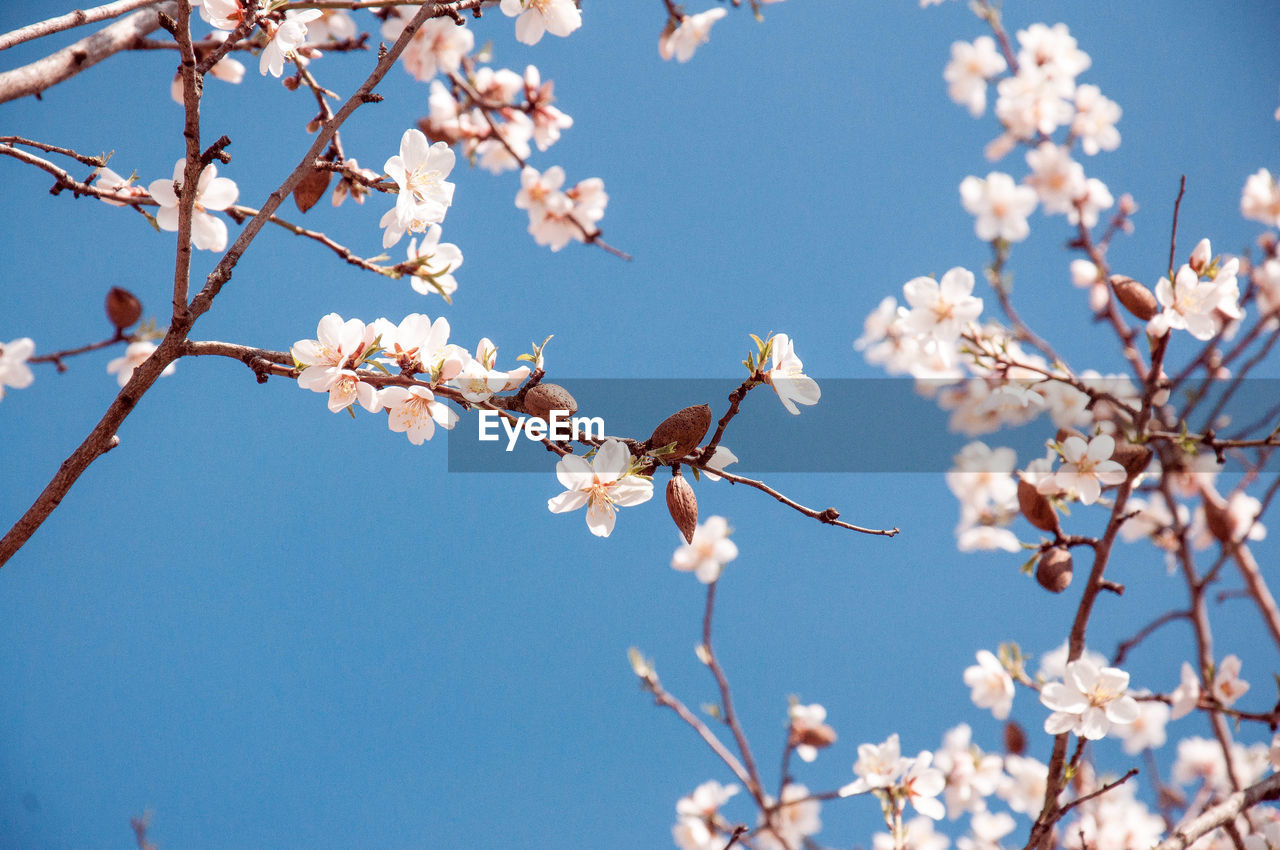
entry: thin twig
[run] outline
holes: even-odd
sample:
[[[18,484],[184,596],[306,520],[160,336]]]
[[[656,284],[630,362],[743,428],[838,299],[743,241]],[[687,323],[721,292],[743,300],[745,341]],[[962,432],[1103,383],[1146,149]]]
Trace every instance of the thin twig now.
[[[22,27],[4,34],[0,36],[0,51],[25,42],[88,24],[110,19],[142,7],[158,4],[161,0],[114,0],[116,1],[85,10],[77,9],[66,14]]]
[[[57,153],[75,159],[84,164],[97,167],[102,167],[106,166],[109,155],[92,156],[81,154],[73,150],[17,136],[0,136],[0,142],[12,145],[21,145],[38,149],[46,152]]]
[[[733,706],[731,690],[727,678],[715,656],[711,640],[715,593],[718,582],[714,581],[708,585],[708,589],[703,621],[702,638],[703,659],[715,678],[720,693],[724,716],[724,721],[731,731],[746,768],[749,780],[747,788],[762,809],[766,806],[763,786],[747,740]]]
[[[839,520],[840,513],[834,508],[829,507],[821,511],[809,508],[787,497],[762,482],[719,469],[708,468],[704,465],[697,465],[699,469],[710,472],[735,484],[742,484],[759,490],[803,514],[824,523],[871,535],[893,537],[900,533],[900,529],[896,527],[889,529],[872,529],[855,525]]]

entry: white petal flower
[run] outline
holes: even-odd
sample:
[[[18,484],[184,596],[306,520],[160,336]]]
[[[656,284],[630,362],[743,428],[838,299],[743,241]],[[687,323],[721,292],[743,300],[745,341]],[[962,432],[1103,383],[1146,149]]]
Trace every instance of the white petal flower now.
[[[443,220],[452,201],[455,185],[445,180],[455,165],[456,156],[445,142],[429,143],[425,135],[417,129],[409,129],[402,135],[399,154],[388,159],[384,165],[384,171],[395,180],[399,189],[395,207],[383,216],[379,225],[385,228],[383,247],[389,247],[399,241],[405,232],[424,232],[432,225]]]
[[[694,573],[701,583],[710,584],[718,579],[724,565],[737,558],[738,548],[728,537],[731,531],[726,518],[719,516],[710,516],[705,523],[697,525],[692,541],[681,545],[674,553],[671,564],[674,569]]]
[[[1040,701],[1054,712],[1045,720],[1045,732],[1055,735],[1070,731],[1085,739],[1099,739],[1106,736],[1112,727],[1131,723],[1138,718],[1140,712],[1136,701],[1125,693],[1129,682],[1129,674],[1117,668],[1099,667],[1084,658],[1067,663],[1065,681],[1046,684],[1041,691]]]
[[[1110,460],[1115,448],[1115,440],[1110,435],[1102,434],[1085,443],[1079,436],[1068,437],[1061,446],[1065,463],[1055,474],[1054,482],[1060,489],[1075,492],[1084,505],[1093,504],[1101,494],[1102,486],[1122,483],[1126,476],[1124,468],[1117,462]]]
[[[1008,718],[1014,696],[1014,683],[1011,676],[1004,668],[994,654],[987,650],[981,650],[976,653],[977,665],[968,667],[964,672],[964,683],[971,688],[971,700],[978,708],[991,708],[994,718],[1002,720]]]
[[[895,732],[884,743],[877,745],[866,743],[858,746],[858,761],[853,765],[853,771],[860,778],[838,790],[842,797],[893,786],[910,762],[901,757],[899,738]]]
[[[972,176],[966,177],[960,185],[962,203],[966,211],[976,216],[975,232],[979,239],[989,242],[1000,238],[1011,243],[1025,240],[1030,233],[1027,218],[1035,210],[1037,199],[1035,190],[1025,186],[1018,186],[1010,175],[992,171],[985,180]]]
[[[911,308],[904,318],[904,326],[908,331],[945,343],[953,343],[961,334],[966,326],[977,319],[983,309],[983,300],[972,295],[975,281],[973,273],[959,266],[946,271],[940,282],[928,277],[916,277],[903,285],[904,296]]]
[[[26,361],[34,354],[35,344],[31,338],[22,337],[0,345],[0,399],[3,399],[6,386],[16,389],[26,388],[33,382],[34,377]]]
[[[1214,697],[1222,704],[1229,707],[1241,696],[1249,690],[1250,686],[1248,682],[1239,678],[1241,667],[1241,660],[1234,654],[1225,657],[1220,664],[1215,675],[1211,690]]]
[[[410,241],[407,251],[408,261],[419,261],[410,278],[410,284],[414,291],[424,295],[434,293],[441,295],[447,302],[451,302],[451,296],[456,292],[458,285],[453,273],[463,263],[463,255],[455,244],[439,242],[442,230],[439,224],[432,224],[419,242],[416,238]]]
[[[682,63],[689,61],[699,46],[708,42],[712,25],[727,14],[726,10],[718,6],[707,11],[682,17],[677,26],[664,31],[659,40],[659,54],[665,60],[675,59]]]
[[[307,40],[307,24],[321,17],[323,13],[319,10],[287,11],[285,20],[274,28],[269,42],[262,52],[260,58],[260,73],[265,76],[268,72],[277,78],[282,75],[284,62],[287,58],[291,59],[296,57],[296,52]]]
[[[191,223],[191,243],[200,250],[222,251],[227,247],[227,225],[220,219],[209,214],[207,210],[223,211],[234,204],[238,196],[238,188],[232,180],[217,176],[217,167],[210,163],[201,173],[197,183]],[[148,191],[160,206],[155,219],[162,230],[177,232],[179,222],[179,199],[175,188],[182,184],[186,163],[185,157],[175,164],[172,180],[155,180],[148,187]]]
[[[522,43],[532,45],[540,41],[545,32],[561,37],[566,37],[582,25],[581,13],[573,0],[501,0],[500,10],[509,17],[516,17],[516,39]]]
[[[124,387],[132,377],[134,370],[150,357],[157,347],[154,343],[147,341],[137,341],[129,344],[123,356],[111,360],[107,365],[107,374],[116,374],[119,387]],[[161,373],[163,377],[174,373],[176,364],[170,362]]]
[[[556,474],[566,491],[548,501],[548,508],[554,513],[560,513],[587,506],[587,525],[595,536],[607,537],[613,531],[616,515],[615,506],[633,506],[649,500],[653,494],[653,485],[650,479],[633,472],[630,452],[622,442],[611,439],[602,444],[591,462],[578,455],[566,455],[557,463]]]
[[[1268,169],[1262,168],[1247,179],[1242,193],[1240,206],[1242,217],[1258,221],[1270,227],[1280,227],[1280,181],[1275,180]]]
[[[988,81],[1007,69],[1007,62],[999,52],[994,40],[989,36],[979,36],[972,44],[961,41],[954,42],[951,47],[951,60],[946,66],[943,76],[949,87],[949,94],[953,101],[968,108],[973,117],[978,117],[986,110]]]
[[[395,386],[386,387],[378,392],[378,403],[388,410],[388,425],[391,432],[404,432],[414,446],[432,438],[436,424],[448,430],[452,429],[458,421],[458,414],[442,402],[436,401],[431,390],[425,387],[414,385],[409,387]]]
[[[820,398],[820,389],[816,381],[803,374],[803,364],[795,354],[793,343],[786,334],[779,333],[771,337],[772,349],[772,367],[764,376],[764,380],[772,386],[782,402],[785,409],[793,415],[800,414],[795,402],[808,406],[816,404]]]

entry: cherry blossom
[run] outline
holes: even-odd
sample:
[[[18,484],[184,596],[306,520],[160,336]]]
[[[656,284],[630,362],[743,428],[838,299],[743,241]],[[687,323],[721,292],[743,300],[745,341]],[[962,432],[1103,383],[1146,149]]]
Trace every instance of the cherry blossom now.
[[[880,745],[865,743],[858,746],[858,760],[853,766],[853,772],[859,778],[839,789],[840,796],[845,797],[874,790],[887,788],[895,784],[905,769],[907,760],[901,757],[899,737],[895,732]]]
[[[1176,273],[1172,284],[1167,277],[1162,277],[1155,287],[1155,295],[1163,310],[1148,322],[1147,331],[1153,336],[1162,336],[1173,329],[1186,330],[1196,339],[1208,340],[1217,333],[1217,323],[1213,315],[1224,300],[1224,290],[1214,281],[1201,280],[1200,276],[1188,265],[1183,265]],[[1230,275],[1234,283],[1234,272]]]
[[[452,273],[463,263],[463,257],[459,248],[451,243],[440,243],[442,230],[439,224],[433,224],[427,230],[420,242],[415,238],[410,241],[407,251],[408,261],[419,261],[410,278],[410,284],[414,291],[424,295],[434,293],[439,294],[449,303],[458,285]]]
[[[582,25],[581,13],[573,0],[501,0],[500,8],[504,15],[516,18],[516,39],[522,43],[530,45],[538,43],[546,32],[565,38]]]
[[[778,807],[772,821],[772,827],[763,827],[753,836],[752,843],[757,850],[787,850],[804,846],[808,837],[820,831],[822,827],[820,816],[821,803],[816,799],[807,799],[811,793],[806,786],[795,783],[787,783],[782,789]],[[773,805],[773,801],[766,796],[766,805]]]
[[[898,840],[890,833],[874,833],[872,840],[872,850],[945,850],[951,842],[946,835],[935,831],[934,820],[923,815],[912,818],[903,825],[903,833]],[[922,7],[930,0],[922,0]]]
[[[905,327],[912,332],[948,343],[955,341],[967,325],[977,319],[983,308],[983,300],[972,295],[975,281],[972,272],[959,266],[947,271],[940,281],[927,277],[917,277],[903,285],[903,293],[911,308],[904,320]]]
[[[416,79],[424,82],[432,79],[440,72],[449,73],[456,72],[461,66],[462,58],[474,49],[474,33],[470,28],[456,23],[450,18],[430,18],[422,24],[401,56],[401,61],[407,71]],[[398,39],[407,24],[417,12],[416,8],[396,7],[391,16],[382,24],[381,35],[390,42]]]
[[[108,167],[103,166],[94,169],[93,173],[94,183],[99,189],[123,197],[144,197],[149,193],[141,187],[132,185],[132,177],[128,179],[122,177]],[[105,203],[112,206],[121,207],[126,205],[125,203],[107,198],[99,198]]]
[[[541,82],[540,72],[536,66],[528,64],[524,76],[524,87],[531,111],[531,116],[534,124],[533,139],[538,149],[544,151],[559,140],[562,130],[572,127],[573,119],[553,105],[554,101],[554,81]]]
[[[1280,227],[1280,183],[1275,180],[1268,169],[1263,168],[1247,178],[1242,194],[1240,206],[1242,217],[1258,221],[1270,227]]]
[[[1124,742],[1124,751],[1131,755],[1136,755],[1147,749],[1158,749],[1166,743],[1167,736],[1165,727],[1171,716],[1170,706],[1155,700],[1138,700],[1139,714],[1130,724],[1118,728],[1118,733]]]
[[[234,204],[238,196],[238,188],[232,179],[217,176],[217,167],[210,162],[200,174],[196,188],[196,195],[191,222],[191,243],[200,250],[222,251],[226,248],[228,236],[226,224],[220,219],[210,214],[206,210],[222,211]],[[176,188],[182,184],[186,162],[184,157],[175,164],[172,180],[154,180],[149,185],[147,190],[160,206],[155,220],[162,230],[174,232],[178,231],[179,201]]]
[[[665,60],[675,59],[681,63],[688,62],[693,56],[699,46],[708,42],[712,25],[727,14],[725,8],[715,7],[704,12],[682,16],[676,26],[672,27],[670,23],[659,39],[659,54]]]
[[[432,438],[436,424],[446,429],[452,429],[458,421],[458,414],[446,405],[436,400],[431,390],[425,387],[415,385],[407,387],[390,385],[378,391],[378,403],[388,410],[388,426],[391,431],[405,433],[412,444],[419,445]]]
[[[793,703],[789,709],[789,744],[794,746],[795,754],[804,761],[810,763],[816,760],[820,748],[828,746],[836,740],[836,732],[826,723],[827,711],[821,704],[807,704]]]
[[[949,85],[949,95],[954,102],[967,108],[973,117],[981,116],[986,109],[988,81],[1007,69],[1007,62],[999,52],[994,40],[989,36],[980,36],[971,44],[960,40],[951,45],[951,60],[944,70],[944,79]]]
[[[15,389],[27,388],[33,381],[34,376],[26,362],[34,353],[35,343],[31,338],[21,337],[0,345],[0,399],[3,399],[6,386]]]
[[[1096,178],[1088,178],[1085,182],[1083,195],[1077,198],[1073,207],[1067,214],[1068,221],[1072,224],[1082,224],[1087,228],[1092,228],[1097,224],[1100,211],[1110,208],[1114,203],[1114,198],[1105,184]]]
[[[1033,758],[1014,755],[1007,755],[1004,761],[1005,776],[1001,780],[996,792],[1014,811],[1034,815],[1038,813],[1043,805],[1046,791],[1048,769],[1046,765]]]
[[[710,584],[718,579],[725,564],[735,559],[738,554],[738,548],[728,537],[731,531],[726,518],[719,516],[710,516],[705,523],[697,525],[691,542],[681,545],[674,553],[671,564],[674,569],[687,572],[692,571],[701,583]]]
[[[1083,166],[1071,159],[1069,148],[1046,141],[1027,153],[1026,162],[1033,172],[1026,178],[1026,183],[1035,190],[1046,214],[1070,214],[1077,199],[1086,194],[1086,180]],[[1086,260],[1073,261],[1092,265]],[[1094,267],[1094,278],[1096,281],[1096,267]]]
[[[383,170],[394,179],[398,187],[396,205],[383,216],[379,224],[385,229],[382,247],[387,248],[399,241],[406,231],[423,232],[431,225],[443,220],[452,201],[455,185],[445,180],[453,168],[457,157],[445,142],[430,143],[420,130],[408,129],[402,136],[399,154],[388,159]]]
[[[1052,682],[1044,686],[1040,695],[1041,702],[1053,712],[1045,721],[1044,728],[1047,733],[1053,735],[1072,732],[1083,738],[1094,740],[1104,738],[1114,725],[1123,725],[1135,721],[1140,714],[1137,702],[1125,693],[1129,682],[1129,674],[1117,668],[1109,667],[1100,668],[1088,660],[1079,659],[1067,664],[1063,682]]]
[[[803,364],[795,354],[793,341],[785,334],[779,333],[771,337],[772,363],[770,370],[764,374],[764,381],[772,386],[787,411],[794,415],[800,414],[795,402],[808,406],[816,404],[820,398],[820,388],[815,380],[803,374]]]
[[[675,806],[679,820],[672,830],[674,839],[680,850],[720,850],[724,842],[713,825],[719,809],[741,789],[736,783],[726,786],[713,780],[701,784],[689,795],[680,799]]]
[[[1005,812],[994,813],[986,811],[973,813],[970,822],[971,835],[957,839],[957,850],[1000,850],[1000,840],[1011,832],[1016,826],[1013,817]]]
[[[1071,436],[1062,443],[1062,453],[1065,462],[1055,475],[1055,482],[1061,489],[1075,492],[1083,504],[1091,505],[1100,497],[1102,487],[1122,483],[1126,476],[1124,468],[1117,462],[1110,460],[1115,450],[1115,439],[1109,435],[1103,434],[1092,438],[1087,444],[1081,437]]]
[[[1229,707],[1235,703],[1237,699],[1249,690],[1250,686],[1248,682],[1239,678],[1242,663],[1238,656],[1233,654],[1225,657],[1219,665],[1210,690],[1213,696],[1222,704]]]
[[[613,438],[602,443],[591,461],[577,455],[566,455],[557,463],[556,474],[561,484],[566,488],[565,492],[548,500],[548,509],[554,513],[561,513],[587,506],[586,522],[593,535],[608,537],[614,528],[616,516],[615,506],[626,507],[637,505],[649,500],[653,494],[652,480],[633,472],[630,452],[623,443]]]
[[[971,701],[979,708],[989,708],[996,719],[1002,720],[1008,717],[1014,696],[1014,683],[1011,676],[993,653],[987,650],[979,650],[976,654],[977,665],[968,667],[964,672],[964,684],[971,688]]]
[[[107,373],[116,375],[118,385],[123,388],[131,378],[134,370],[150,357],[158,347],[150,341],[141,340],[130,343],[126,348],[125,354],[108,362],[106,369]],[[163,377],[174,373],[177,364],[170,362],[161,373]]]
[[[975,232],[979,239],[990,242],[999,239],[1011,242],[1018,242],[1026,239],[1030,231],[1026,218],[1035,210],[1037,202],[1036,192],[1031,188],[1017,185],[1009,175],[999,172],[991,172],[985,180],[972,176],[966,177],[959,186],[964,209],[977,217],[975,224]]]
[[[980,812],[986,809],[986,797],[994,794],[1003,776],[1001,756],[994,754],[984,754],[972,741],[972,729],[966,724],[961,724],[945,732],[941,748],[934,752],[934,766],[944,775],[946,784],[944,794],[948,818],[954,820],[966,812]]]
[[[321,17],[322,13],[319,9],[287,11],[284,22],[277,25],[269,23],[269,30],[273,29],[269,42],[260,55],[260,74],[265,75],[269,72],[273,76],[278,78],[282,75],[284,60],[296,58],[296,52],[307,40],[307,24]]]

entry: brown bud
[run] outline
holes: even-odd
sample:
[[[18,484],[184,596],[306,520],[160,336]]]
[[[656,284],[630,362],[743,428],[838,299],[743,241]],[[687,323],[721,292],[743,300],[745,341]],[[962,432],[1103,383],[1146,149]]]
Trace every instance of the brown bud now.
[[[790,729],[789,744],[793,747],[801,745],[805,745],[820,749],[828,747],[837,740],[837,733],[832,727],[826,724],[821,724],[817,726],[798,726],[793,724]]]
[[[1234,539],[1235,534],[1234,524],[1229,514],[1227,501],[1220,496],[1211,486],[1203,486],[1201,491],[1206,523],[1211,534],[1221,543],[1228,543]]]
[[[331,172],[321,169],[314,169],[298,184],[293,193],[296,206],[300,212],[305,213],[320,199],[327,190],[332,176]]]
[[[1153,293],[1142,284],[1131,278],[1119,274],[1111,276],[1109,280],[1116,297],[1127,310],[1136,317],[1144,321],[1150,321],[1159,311],[1159,305]]]
[[[670,515],[687,542],[691,543],[697,526],[698,512],[696,496],[692,488],[682,475],[673,475],[668,483],[666,491],[666,499]]]
[[[1017,490],[1017,495],[1020,509],[1024,517],[1035,527],[1043,531],[1056,532],[1059,527],[1057,515],[1048,499],[1032,485],[1025,481],[1019,480]]]
[[[559,385],[551,383],[539,383],[529,389],[524,398],[524,408],[529,415],[550,421],[551,411],[564,411],[566,416],[571,416],[576,413],[578,408],[575,400],[567,390]]]
[[[296,74],[282,78],[282,84],[288,91],[295,91],[300,86],[301,82],[300,78]]]
[[[1027,742],[1025,732],[1019,724],[1013,721],[1007,721],[1004,727],[1003,734],[1005,751],[1010,755],[1022,755],[1025,751]]]
[[[110,322],[120,331],[134,324],[140,319],[142,312],[142,306],[137,297],[127,290],[119,287],[113,287],[107,294],[105,301],[105,311]]]
[[[1137,475],[1145,469],[1152,456],[1151,450],[1145,446],[1133,444],[1126,441],[1118,441],[1111,458],[1123,466],[1128,476],[1132,477]]]
[[[685,408],[674,413],[657,426],[648,442],[654,450],[675,443],[673,451],[661,459],[665,463],[677,462],[698,446],[710,427],[712,415],[709,406],[704,404]]]
[[[1061,593],[1068,588],[1072,580],[1072,558],[1069,552],[1064,548],[1055,546],[1048,549],[1041,555],[1036,568],[1036,580],[1043,587],[1053,593]]]

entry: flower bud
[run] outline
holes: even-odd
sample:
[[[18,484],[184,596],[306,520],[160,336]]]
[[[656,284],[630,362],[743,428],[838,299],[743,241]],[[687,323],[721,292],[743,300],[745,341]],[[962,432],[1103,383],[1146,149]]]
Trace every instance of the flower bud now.
[[[816,749],[822,749],[828,747],[834,743],[838,737],[836,732],[830,725],[822,724],[816,726],[802,725],[797,725],[793,722],[789,731],[789,744],[793,747],[803,745],[810,746]]]
[[[671,517],[687,542],[691,543],[697,526],[698,512],[696,496],[692,488],[682,475],[673,474],[667,486],[666,493],[667,504]]]
[[[1211,242],[1206,238],[1199,241],[1193,250],[1188,263],[1192,270],[1201,275],[1209,265],[1212,259]]]
[[[559,385],[551,383],[539,383],[529,389],[524,398],[524,409],[530,415],[549,421],[551,411],[565,411],[567,416],[571,416],[579,410],[576,401],[566,389]]]
[[[1017,494],[1020,510],[1024,517],[1035,527],[1043,531],[1052,532],[1057,532],[1059,528],[1057,515],[1048,499],[1037,491],[1036,487],[1023,480],[1019,480],[1017,488]]]
[[[1153,293],[1143,285],[1134,279],[1119,274],[1110,276],[1109,282],[1118,300],[1134,316],[1144,321],[1148,321],[1156,316],[1159,311],[1159,305]]]
[[[288,91],[295,91],[300,85],[301,81],[297,75],[292,75],[282,78],[282,84]]]
[[[1055,546],[1048,549],[1040,556],[1035,573],[1037,582],[1043,587],[1053,593],[1061,593],[1069,587],[1073,577],[1072,566],[1072,558],[1068,550],[1062,547]]]
[[[1025,732],[1019,724],[1014,721],[1006,721],[1003,731],[1004,745],[1007,754],[1021,756],[1025,751],[1027,742]]]
[[[685,408],[674,413],[657,426],[650,439],[649,444],[654,449],[659,449],[674,443],[672,452],[659,459],[666,463],[678,461],[698,446],[710,427],[712,415],[709,406],[704,404]]]
[[[108,319],[116,328],[120,332],[137,322],[140,318],[142,313],[142,306],[137,297],[127,290],[119,287],[113,287],[107,294],[105,301],[105,309]]]

